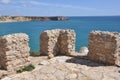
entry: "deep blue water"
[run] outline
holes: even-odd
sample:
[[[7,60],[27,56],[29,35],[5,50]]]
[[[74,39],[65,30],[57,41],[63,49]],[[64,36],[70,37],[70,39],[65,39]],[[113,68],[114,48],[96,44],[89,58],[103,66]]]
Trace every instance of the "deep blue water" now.
[[[5,34],[17,33],[21,32],[26,33],[28,34],[30,38],[30,43],[29,41],[30,45],[31,51],[35,50],[39,50],[39,37],[41,32],[45,30],[52,29],[60,28],[61,29],[74,29],[76,33],[77,37],[76,35],[76,50],[78,51],[81,46],[88,46],[88,37],[89,33],[93,30],[97,30],[110,31],[115,31],[120,32],[120,16],[112,16],[114,17],[110,16],[112,17],[69,17],[69,20],[65,21],[36,21],[24,22],[20,22],[4,23],[0,23],[0,36],[7,35]]]

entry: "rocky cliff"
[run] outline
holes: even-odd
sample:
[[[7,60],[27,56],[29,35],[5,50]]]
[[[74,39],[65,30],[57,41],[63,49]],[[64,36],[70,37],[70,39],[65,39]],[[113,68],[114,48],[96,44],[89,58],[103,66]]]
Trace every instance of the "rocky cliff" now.
[[[50,20],[69,20],[65,17],[61,16],[50,17],[46,17],[32,16],[0,16],[0,22],[11,22],[24,21],[34,21],[39,20],[43,21]]]

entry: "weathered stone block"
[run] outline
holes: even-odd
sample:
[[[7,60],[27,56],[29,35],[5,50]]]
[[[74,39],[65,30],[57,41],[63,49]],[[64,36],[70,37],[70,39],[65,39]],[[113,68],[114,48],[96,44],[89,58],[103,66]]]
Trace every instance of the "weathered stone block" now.
[[[108,64],[112,64],[120,66],[120,33],[115,32],[99,31],[92,31],[89,36],[89,50],[88,57],[92,60],[99,62],[102,62]]]
[[[71,54],[75,53],[75,43],[76,37],[75,39],[76,35],[74,31],[75,30],[62,30],[61,29],[60,34],[58,38],[59,42],[58,40],[59,46],[59,53],[68,55]]]
[[[29,39],[27,34],[22,33],[18,33],[16,34],[6,35],[2,37],[0,37],[0,64],[1,68],[5,69],[9,71],[13,72],[20,69],[22,67],[28,64],[29,63],[29,59],[28,58],[30,54],[29,53],[30,49],[28,43]]]
[[[75,51],[75,32],[72,30],[68,30],[57,29],[53,30],[47,30],[42,33],[41,32],[40,39],[40,50],[41,54],[46,54],[50,57],[53,57],[58,54],[64,54],[68,55],[74,53]]]

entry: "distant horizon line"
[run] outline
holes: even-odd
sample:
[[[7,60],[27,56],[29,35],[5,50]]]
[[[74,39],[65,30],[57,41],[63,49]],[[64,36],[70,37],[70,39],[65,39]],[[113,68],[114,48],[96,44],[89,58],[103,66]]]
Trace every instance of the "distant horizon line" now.
[[[32,16],[45,17],[52,17],[59,16],[72,17],[109,17],[120,16],[120,15],[100,15],[94,16],[92,15],[93,16],[88,15],[90,16],[77,16],[73,15],[75,16],[70,16],[60,15],[56,15],[46,16],[34,15],[0,15],[1,16]]]

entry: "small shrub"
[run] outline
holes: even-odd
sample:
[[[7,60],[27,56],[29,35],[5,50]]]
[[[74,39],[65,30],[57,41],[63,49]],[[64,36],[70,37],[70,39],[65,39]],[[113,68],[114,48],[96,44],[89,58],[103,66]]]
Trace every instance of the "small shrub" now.
[[[30,71],[34,69],[35,69],[34,65],[31,64],[27,66],[22,69],[24,71]]]
[[[26,66],[23,68],[17,71],[17,73],[21,73],[25,71],[31,71],[36,68],[35,67],[35,66],[31,64],[27,66]]]
[[[22,73],[23,71],[22,70],[18,70],[17,73]]]
[[[50,55],[49,57],[48,55],[48,59],[51,59]]]

